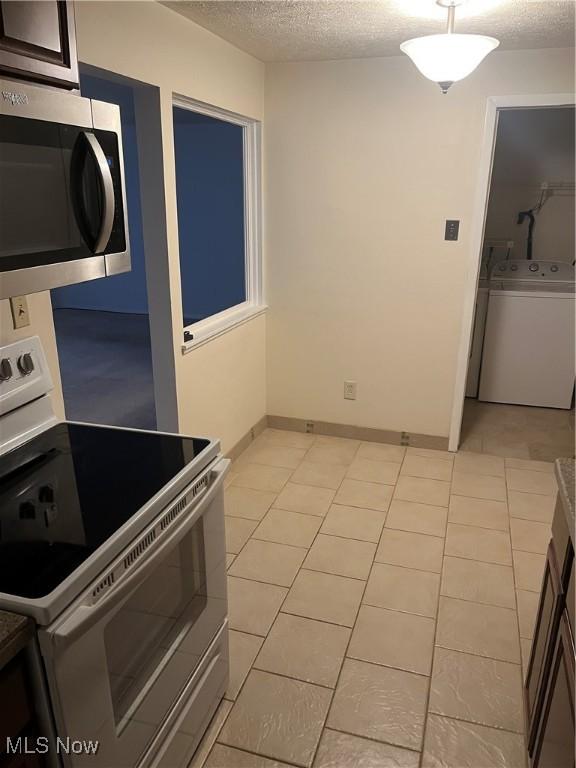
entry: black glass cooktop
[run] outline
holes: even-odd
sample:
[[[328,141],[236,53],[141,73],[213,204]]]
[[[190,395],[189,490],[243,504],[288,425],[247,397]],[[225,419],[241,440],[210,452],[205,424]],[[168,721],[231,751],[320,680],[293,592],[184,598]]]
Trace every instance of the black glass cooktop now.
[[[38,598],[49,594],[151,498],[209,445],[207,440],[85,425],[60,423],[22,446],[0,457],[0,592],[27,598]]]

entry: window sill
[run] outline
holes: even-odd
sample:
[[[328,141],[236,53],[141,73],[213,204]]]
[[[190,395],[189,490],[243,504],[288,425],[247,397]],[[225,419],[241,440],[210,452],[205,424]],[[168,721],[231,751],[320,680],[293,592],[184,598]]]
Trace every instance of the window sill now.
[[[185,330],[190,330],[194,335],[194,339],[181,345],[182,356],[216,338],[225,334],[237,327],[266,312],[268,305],[257,305],[259,306],[244,307],[240,310],[236,311],[216,320],[209,320],[189,326]]]

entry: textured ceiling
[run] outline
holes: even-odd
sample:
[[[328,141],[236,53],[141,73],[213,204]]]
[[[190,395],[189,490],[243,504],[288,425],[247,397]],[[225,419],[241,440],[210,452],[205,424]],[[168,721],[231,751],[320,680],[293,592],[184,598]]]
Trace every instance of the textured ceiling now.
[[[163,4],[174,10],[263,61],[302,61],[399,55],[399,44],[410,37],[444,32],[446,13],[431,0],[166,0]],[[456,13],[456,31],[491,35],[500,39],[502,49],[569,47],[574,46],[574,0],[468,0]]]

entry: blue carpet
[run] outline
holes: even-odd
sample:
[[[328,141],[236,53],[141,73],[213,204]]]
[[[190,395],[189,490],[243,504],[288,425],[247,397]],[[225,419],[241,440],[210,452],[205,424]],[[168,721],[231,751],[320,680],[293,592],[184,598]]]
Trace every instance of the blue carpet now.
[[[78,309],[54,309],[54,318],[67,420],[149,429],[156,429],[150,337],[148,316]]]

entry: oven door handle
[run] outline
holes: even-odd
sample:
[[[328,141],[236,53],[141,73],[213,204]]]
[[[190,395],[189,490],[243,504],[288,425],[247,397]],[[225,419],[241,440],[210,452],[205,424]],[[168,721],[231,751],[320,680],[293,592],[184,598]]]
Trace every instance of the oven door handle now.
[[[94,253],[98,254],[104,251],[109,241],[113,227],[115,210],[115,197],[113,181],[109,165],[103,150],[94,133],[87,131],[83,134],[86,140],[89,150],[93,157],[98,169],[102,185],[104,201],[104,208],[99,232],[94,245]]]
[[[109,611],[125,598],[145,579],[152,573],[169,549],[191,529],[201,516],[221,486],[221,482],[231,463],[229,459],[221,459],[213,469],[209,470],[212,480],[210,487],[204,493],[192,514],[188,516],[156,546],[153,546],[148,557],[144,558],[139,565],[124,579],[119,581],[117,586],[105,594],[98,602],[91,605],[84,604],[75,609],[72,614],[50,632],[53,645],[61,649],[69,645],[93,626]]]

